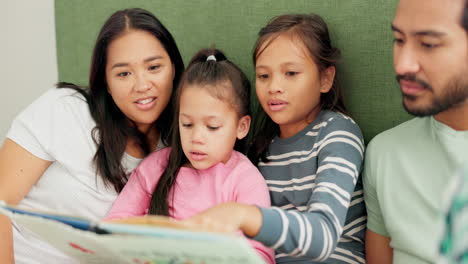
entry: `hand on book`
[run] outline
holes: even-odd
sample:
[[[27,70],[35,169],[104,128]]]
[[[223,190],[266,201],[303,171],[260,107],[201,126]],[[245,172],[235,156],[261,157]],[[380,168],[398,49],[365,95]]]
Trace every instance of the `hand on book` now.
[[[239,263],[252,264],[261,263],[262,261],[258,254],[242,239],[214,234],[201,233],[197,225],[191,225],[184,221],[179,221],[166,217],[153,215],[141,217],[133,217],[124,219],[104,221],[95,221],[73,216],[66,216],[53,213],[46,213],[9,206],[0,202],[0,216],[5,215],[14,220],[16,224],[28,229],[41,239],[47,242],[66,254],[77,259],[81,263],[133,263],[137,260],[141,263],[219,263],[234,264]]]
[[[192,228],[190,229],[208,232],[214,232],[233,233],[240,230],[247,236],[252,237],[259,233],[262,221],[261,211],[255,206],[232,202],[223,203],[202,212],[190,218],[182,221],[183,225]]]

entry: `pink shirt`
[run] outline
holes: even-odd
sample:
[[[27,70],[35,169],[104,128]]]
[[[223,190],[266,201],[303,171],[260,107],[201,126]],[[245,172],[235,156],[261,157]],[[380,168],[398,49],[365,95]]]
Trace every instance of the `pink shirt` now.
[[[179,220],[185,219],[220,203],[232,201],[264,207],[270,207],[270,200],[267,186],[263,177],[256,167],[241,153],[233,151],[231,158],[226,164],[220,163],[208,169],[200,170],[184,167],[180,168],[174,187],[169,193],[169,197],[174,197],[174,205],[168,209],[170,216]],[[151,154],[141,162],[131,175],[128,182],[114,203],[106,219],[112,219],[147,215],[153,191],[167,165],[170,152],[170,148],[166,148]],[[273,250],[254,240],[248,240],[252,245],[268,263],[275,263]]]

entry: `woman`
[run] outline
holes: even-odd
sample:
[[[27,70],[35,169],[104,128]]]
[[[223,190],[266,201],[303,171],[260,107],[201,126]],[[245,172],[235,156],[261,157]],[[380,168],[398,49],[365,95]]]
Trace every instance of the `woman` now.
[[[169,134],[169,121],[172,116],[170,105],[173,91],[177,85],[184,67],[177,45],[169,32],[151,13],[141,9],[126,9],[114,13],[106,22],[99,33],[93,53],[88,90],[66,83],[59,83],[60,89],[52,89],[36,100],[15,119],[0,152],[0,199],[9,204],[20,204],[20,206],[82,216],[97,220],[104,216],[127,180],[129,174],[148,153],[166,144]],[[2,216],[0,220],[0,263],[23,263],[69,263],[73,261],[45,243],[36,239],[34,235]]]

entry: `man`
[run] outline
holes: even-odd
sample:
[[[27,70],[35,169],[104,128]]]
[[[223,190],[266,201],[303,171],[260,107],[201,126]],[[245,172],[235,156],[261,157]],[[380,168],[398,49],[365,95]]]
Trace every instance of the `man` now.
[[[368,215],[368,229],[366,235],[366,246],[367,262],[371,264],[400,263],[410,264],[431,263],[437,260],[443,229],[443,204],[446,188],[451,177],[468,159],[468,31],[466,23],[467,9],[465,0],[400,0],[391,26],[394,36],[394,68],[403,96],[403,104],[406,110],[417,117],[379,135],[372,140],[367,149],[364,176],[364,189]]]

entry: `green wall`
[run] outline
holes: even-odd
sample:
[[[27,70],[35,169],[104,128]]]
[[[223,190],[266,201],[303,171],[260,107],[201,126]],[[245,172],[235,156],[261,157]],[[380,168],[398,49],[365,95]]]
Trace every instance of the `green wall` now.
[[[223,50],[229,58],[246,71],[252,81],[254,76],[251,54],[257,33],[273,16],[288,13],[317,13],[327,21],[334,44],[342,50],[342,61],[338,69],[339,82],[344,88],[347,104],[353,117],[361,127],[367,142],[378,133],[410,118],[402,108],[400,90],[395,80],[392,64],[392,35],[390,26],[397,0],[257,0],[253,1],[231,0],[201,0],[197,1],[167,0],[144,1],[140,0],[103,0],[99,1],[85,0],[81,1],[55,0],[55,8],[59,80],[85,85],[87,81],[92,48],[99,29],[107,18],[116,10],[132,7],[144,8],[154,13],[173,34],[186,63],[198,49],[213,46]]]

